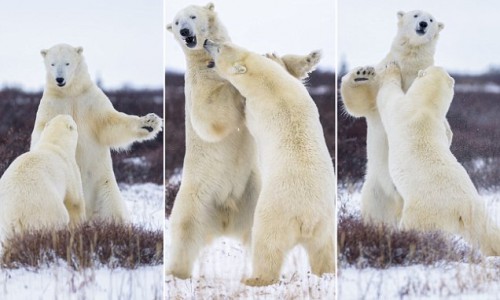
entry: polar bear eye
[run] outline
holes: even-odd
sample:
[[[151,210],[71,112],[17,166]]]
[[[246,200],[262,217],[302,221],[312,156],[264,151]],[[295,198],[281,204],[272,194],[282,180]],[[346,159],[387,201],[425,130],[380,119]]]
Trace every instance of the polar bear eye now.
[[[52,62],[51,66],[55,66],[54,62],[53,64]]]
[[[191,19],[196,19],[196,16],[190,16]]]
[[[66,66],[69,66],[70,64],[71,63],[66,63]]]
[[[418,14],[414,15],[414,18],[417,18],[418,16]]]
[[[430,22],[433,22],[433,19],[430,19]]]
[[[180,23],[177,21],[176,20],[175,25],[178,25]]]

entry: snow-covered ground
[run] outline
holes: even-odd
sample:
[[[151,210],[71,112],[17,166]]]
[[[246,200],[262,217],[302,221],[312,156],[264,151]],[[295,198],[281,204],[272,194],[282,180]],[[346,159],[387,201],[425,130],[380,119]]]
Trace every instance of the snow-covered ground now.
[[[242,245],[231,239],[222,238],[217,240],[211,245],[203,250],[195,264],[192,279],[182,280],[170,276],[166,276],[166,299],[298,299],[334,299],[335,292],[334,275],[324,275],[320,278],[310,273],[306,253],[303,248],[297,247],[291,251],[286,259],[284,266],[280,283],[266,287],[253,288],[245,286],[241,282],[245,275],[249,275],[251,270],[250,259],[247,252]],[[169,258],[169,252],[170,240],[168,232],[169,224],[168,219],[165,227],[166,237],[166,262]]]
[[[385,269],[347,267],[341,261],[338,276],[338,299],[443,299],[500,299],[500,258],[486,258],[482,263],[476,264],[449,262],[438,262],[432,266],[418,265],[390,267]],[[357,186],[353,189],[347,188],[339,189],[339,199],[349,212],[359,214],[361,196]],[[481,196],[486,201],[490,215],[500,225],[500,192],[482,191]]]
[[[35,270],[20,269],[14,270],[0,269],[0,299],[126,299],[161,299],[163,294],[163,266],[141,267],[133,270],[120,268],[116,269],[102,268],[77,271],[67,267],[64,261],[59,264]],[[147,184],[120,185],[123,197],[131,214],[133,223],[142,225],[149,229],[156,230],[162,230],[164,222],[164,188],[160,185],[145,183]]]

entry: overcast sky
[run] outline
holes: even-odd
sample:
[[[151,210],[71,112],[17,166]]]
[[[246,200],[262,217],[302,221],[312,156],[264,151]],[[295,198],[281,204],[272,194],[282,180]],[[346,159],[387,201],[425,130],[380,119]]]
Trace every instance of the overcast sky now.
[[[322,49],[324,57],[320,63],[319,68],[333,70],[335,63],[335,0],[268,0],[264,1],[258,0],[248,1],[214,0],[215,10],[225,26],[234,43],[259,53],[276,52],[281,55],[289,53],[294,54],[306,54],[315,49]],[[185,70],[185,61],[183,52],[171,33],[165,30],[166,37],[165,42],[165,54],[166,68],[172,70]],[[191,4],[206,5],[209,1],[165,0],[165,13],[166,23],[170,23],[178,11]]]
[[[469,0],[438,1],[434,0],[402,1],[398,0],[338,0],[338,24],[339,36],[338,40],[339,64],[342,58],[346,59],[350,68],[378,63],[389,51],[392,40],[396,33],[397,27],[397,18],[395,14],[399,11],[424,10],[434,15],[437,20],[444,23],[445,27],[440,35],[435,58],[435,63],[453,71],[464,73],[472,72],[476,73],[486,71],[491,65],[500,66],[500,27],[498,19],[500,12],[500,2],[492,0],[473,1]]]
[[[105,88],[118,88],[126,84],[135,87],[147,87],[162,88],[164,75],[163,58],[163,41],[164,33],[162,0],[139,1],[135,0],[95,0],[75,1],[51,0],[33,1],[3,1],[0,10],[0,86],[13,85],[34,90],[44,88],[45,72],[40,50],[62,42],[84,47],[84,54],[92,77],[101,76]]]

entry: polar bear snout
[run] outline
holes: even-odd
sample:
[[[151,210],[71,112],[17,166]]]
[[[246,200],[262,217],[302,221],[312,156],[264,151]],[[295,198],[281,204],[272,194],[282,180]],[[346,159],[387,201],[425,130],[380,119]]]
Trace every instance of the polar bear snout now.
[[[419,22],[416,31],[416,33],[421,36],[426,34],[428,25],[428,23],[424,21],[420,21],[422,22]]]
[[[197,39],[195,34],[192,31],[192,30],[186,27],[184,27],[179,30],[179,33],[181,37],[184,41],[186,45],[188,48],[192,48],[196,47],[197,43]]]
[[[62,77],[57,77],[56,79],[57,85],[61,87],[65,85],[66,83],[65,84],[65,79]]]
[[[191,35],[190,32],[190,30],[186,28],[182,28],[180,31],[181,36],[186,37]]]

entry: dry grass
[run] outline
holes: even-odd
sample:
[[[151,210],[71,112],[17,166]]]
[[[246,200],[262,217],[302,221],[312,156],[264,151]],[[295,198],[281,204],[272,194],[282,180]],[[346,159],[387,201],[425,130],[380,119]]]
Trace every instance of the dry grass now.
[[[340,209],[338,229],[339,260],[342,264],[353,265],[359,268],[371,267],[380,268],[386,268],[399,265],[404,266],[416,264],[430,265],[446,261],[465,262],[479,261],[480,255],[449,237],[440,232],[399,231],[383,225],[373,226],[364,224],[359,215],[349,214],[344,207]]]
[[[94,223],[85,223],[72,231],[66,229],[57,231],[41,230],[32,231],[21,235],[14,236],[5,242],[1,259],[2,268],[39,267],[46,266],[63,259],[70,267],[77,269],[104,266],[111,268],[121,267],[126,268],[134,268],[147,265],[158,265],[163,263],[163,230],[149,230],[136,225],[120,225],[112,223]]]

